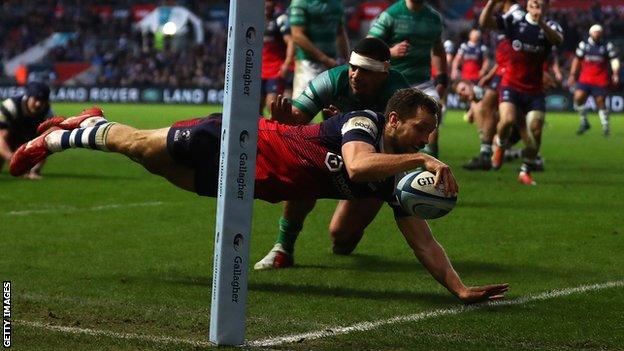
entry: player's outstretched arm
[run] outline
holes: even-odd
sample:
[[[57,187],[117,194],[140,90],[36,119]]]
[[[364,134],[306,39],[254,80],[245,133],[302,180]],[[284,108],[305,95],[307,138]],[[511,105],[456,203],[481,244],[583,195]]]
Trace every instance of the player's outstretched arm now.
[[[494,6],[502,0],[488,0],[479,17],[479,25],[484,29],[497,29],[497,25],[495,17],[493,15]]]
[[[464,303],[468,304],[500,299],[503,298],[509,287],[507,283],[470,287],[465,285],[455,270],[442,247],[433,236],[429,227],[426,221],[415,217],[396,217],[397,225],[418,259],[438,282]]]

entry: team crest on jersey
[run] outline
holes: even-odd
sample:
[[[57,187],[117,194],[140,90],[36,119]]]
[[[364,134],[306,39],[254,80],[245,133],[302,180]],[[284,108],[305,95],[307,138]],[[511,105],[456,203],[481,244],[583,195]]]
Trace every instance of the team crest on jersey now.
[[[341,156],[337,154],[331,152],[327,152],[325,159],[325,163],[328,169],[332,172],[339,172],[342,168],[344,164],[344,162]]]

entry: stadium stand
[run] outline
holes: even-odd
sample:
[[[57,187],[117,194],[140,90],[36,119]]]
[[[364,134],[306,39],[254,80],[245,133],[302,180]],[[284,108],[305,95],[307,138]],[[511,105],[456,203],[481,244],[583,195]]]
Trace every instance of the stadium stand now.
[[[0,36],[4,39],[0,45],[0,58],[5,69],[0,72],[0,84],[14,84],[23,85],[25,81],[35,79],[47,81],[53,85],[144,87],[148,86],[193,87],[221,89],[223,85],[228,4],[226,0],[178,1],[162,1],[157,5],[184,6],[202,20],[202,29],[205,35],[204,42],[199,44],[192,41],[193,31],[188,31],[180,41],[156,37],[151,33],[143,33],[136,28],[135,24],[158,6],[138,1],[92,1],[87,4],[79,0],[67,1],[45,0],[31,1],[5,0],[0,7]],[[619,34],[624,32],[624,4],[612,0],[590,1],[554,1],[551,12],[554,19],[561,24],[566,34],[564,43],[558,52],[566,72],[577,43],[587,35],[587,30],[593,23],[601,23],[608,38],[621,47],[624,41]],[[457,43],[462,41],[469,28],[475,25],[483,1],[454,0],[445,2],[431,1],[445,15],[448,32],[444,35]],[[344,0],[345,12],[351,24],[351,42],[361,38],[362,9],[368,4],[378,5],[384,1],[357,0]],[[29,56],[25,65],[12,64],[19,55]],[[464,25],[458,26],[451,23],[460,21]],[[283,1],[282,8],[288,6],[288,1]]]

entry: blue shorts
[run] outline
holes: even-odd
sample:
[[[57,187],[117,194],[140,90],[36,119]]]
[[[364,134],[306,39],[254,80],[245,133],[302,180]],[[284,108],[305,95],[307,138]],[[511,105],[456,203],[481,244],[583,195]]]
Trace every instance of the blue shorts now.
[[[486,88],[493,90],[497,92],[498,92],[502,78],[500,75],[494,75],[492,79],[490,81]]]
[[[284,89],[284,83],[283,79],[279,78],[274,78],[276,79],[262,79],[261,84],[261,93],[262,95],[273,94],[279,94],[283,93]]]
[[[509,102],[515,105],[517,110],[523,114],[525,114],[530,111],[540,111],[545,112],[546,108],[545,99],[545,93],[528,93],[520,92],[514,89],[507,87],[502,87],[499,96],[499,102]]]
[[[216,113],[204,118],[199,118],[177,122],[172,125],[167,136],[167,149],[169,154],[176,163],[184,167],[194,170],[195,175],[194,180],[195,192],[199,195],[204,196],[217,197],[217,188],[220,150],[221,118],[221,113]]]
[[[595,96],[605,96],[607,95],[607,91],[606,87],[597,86],[597,85],[588,84],[577,82],[576,87],[577,90],[581,90],[586,92],[588,95]]]

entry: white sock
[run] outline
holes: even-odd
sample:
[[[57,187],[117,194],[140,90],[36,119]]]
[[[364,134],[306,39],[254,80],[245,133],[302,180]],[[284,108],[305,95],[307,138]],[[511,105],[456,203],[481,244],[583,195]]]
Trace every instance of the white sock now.
[[[600,109],[599,111],[598,109],[598,113],[602,126],[608,126],[609,122],[609,117],[608,110],[604,109]]]
[[[51,152],[58,152],[70,148],[84,148],[95,149],[103,151],[108,151],[106,144],[106,137],[110,128],[116,123],[113,122],[105,122],[91,127],[79,128],[72,130],[57,130],[52,132],[46,136],[45,141],[47,149]]]
[[[574,105],[574,110],[578,112],[580,117],[581,123],[586,124],[588,123],[587,116],[587,111],[584,104],[582,105],[577,105],[575,102]]]

